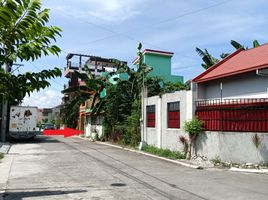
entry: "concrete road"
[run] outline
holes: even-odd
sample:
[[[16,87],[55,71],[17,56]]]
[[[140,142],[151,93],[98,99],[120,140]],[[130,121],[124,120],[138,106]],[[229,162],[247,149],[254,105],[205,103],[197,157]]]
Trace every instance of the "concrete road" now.
[[[33,200],[60,199],[65,200],[72,199],[76,200],[89,199],[114,199],[118,200],[123,199],[131,199],[136,200],[151,199],[155,200],[159,199],[190,199],[199,200],[220,199],[224,200],[231,199],[251,200],[268,199],[268,175],[246,174],[225,171],[207,170],[200,170],[188,168],[147,156],[103,145],[92,143],[76,138],[70,138],[66,139],[59,137],[38,137],[37,141],[13,144],[8,155],[12,162],[8,178],[7,189],[3,199],[8,200],[35,199]]]

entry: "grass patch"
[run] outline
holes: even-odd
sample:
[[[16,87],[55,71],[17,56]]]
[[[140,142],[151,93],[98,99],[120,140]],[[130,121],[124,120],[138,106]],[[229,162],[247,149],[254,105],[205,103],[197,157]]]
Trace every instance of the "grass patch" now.
[[[2,153],[0,153],[0,160],[4,158],[4,154]]]
[[[153,146],[147,145],[146,145],[143,150],[144,151],[148,153],[149,153],[163,157],[174,159],[185,159],[185,155],[182,152],[178,151],[173,151],[166,149],[161,149]]]

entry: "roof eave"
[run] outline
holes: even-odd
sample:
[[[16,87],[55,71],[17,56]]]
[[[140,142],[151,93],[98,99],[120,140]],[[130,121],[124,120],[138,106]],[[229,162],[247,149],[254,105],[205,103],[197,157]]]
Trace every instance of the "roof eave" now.
[[[201,78],[207,74],[212,71],[216,68],[230,59],[239,53],[243,51],[243,49],[239,49],[237,50],[225,58],[219,62],[212,66],[208,69],[193,79],[192,82],[196,82],[197,83],[201,81]]]
[[[230,73],[223,74],[218,76],[215,76],[210,78],[202,79],[198,81],[194,81],[194,82],[199,83],[207,82],[208,81],[215,80],[220,78],[224,78],[230,76],[236,75],[248,72],[254,71],[258,69],[268,68],[268,65],[267,64],[263,64],[265,65],[256,66],[252,68],[247,69],[234,72]]]

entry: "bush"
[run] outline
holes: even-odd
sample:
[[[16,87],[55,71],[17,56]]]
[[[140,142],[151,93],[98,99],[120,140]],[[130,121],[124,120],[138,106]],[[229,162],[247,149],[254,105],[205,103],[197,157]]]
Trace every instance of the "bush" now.
[[[147,145],[146,145],[143,150],[146,152],[156,155],[163,157],[165,157],[173,159],[185,159],[185,158],[184,154],[179,151],[172,151],[168,149],[161,149],[153,146]]]
[[[192,147],[194,151],[195,149],[195,141],[199,134],[203,132],[204,130],[203,125],[203,121],[200,120],[196,118],[193,118],[192,120],[184,122],[184,126],[183,127],[184,131],[188,133],[189,137],[189,141],[190,141],[189,145],[188,149],[189,147],[187,158],[190,159],[192,155]]]
[[[200,120],[196,118],[192,119],[191,121],[187,121],[184,123],[184,127],[183,127],[185,131],[186,132],[188,133],[190,138],[192,137],[196,137],[199,133],[203,132],[204,128],[203,130],[203,121]]]

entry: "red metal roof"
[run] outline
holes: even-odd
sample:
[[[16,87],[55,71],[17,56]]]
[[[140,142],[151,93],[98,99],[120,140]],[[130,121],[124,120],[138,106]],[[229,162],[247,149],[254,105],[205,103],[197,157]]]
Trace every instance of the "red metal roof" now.
[[[258,47],[246,50],[238,50],[233,53],[201,74],[195,78],[194,77],[193,82],[204,82],[215,79],[221,78],[238,74],[246,72],[253,71],[257,69],[267,68],[268,66],[268,44],[265,44]]]

